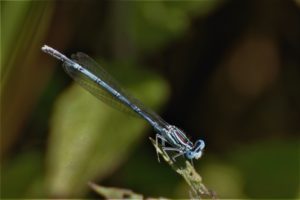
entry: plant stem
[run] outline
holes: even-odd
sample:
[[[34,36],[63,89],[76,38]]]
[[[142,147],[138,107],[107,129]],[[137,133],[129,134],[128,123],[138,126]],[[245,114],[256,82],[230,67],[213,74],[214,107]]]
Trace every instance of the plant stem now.
[[[161,147],[160,145],[155,142],[156,141],[151,138],[150,139],[151,141],[159,155],[161,155],[164,160],[172,167],[172,169],[182,176],[187,183],[191,189],[190,194],[192,198],[205,199],[215,199],[217,198],[215,192],[214,192],[210,190],[203,184],[201,176],[198,174],[193,166],[190,162],[184,159],[184,160],[185,161],[177,159],[175,163],[169,156]]]

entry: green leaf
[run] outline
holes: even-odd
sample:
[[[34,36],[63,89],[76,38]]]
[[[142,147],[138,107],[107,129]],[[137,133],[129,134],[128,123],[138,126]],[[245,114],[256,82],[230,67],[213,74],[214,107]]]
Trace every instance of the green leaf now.
[[[77,85],[73,85],[61,96],[55,105],[51,126],[51,136],[49,144],[47,183],[50,195],[60,195],[67,196],[82,195],[87,189],[87,183],[93,179],[97,178],[98,180],[109,175],[125,160],[132,149],[141,137],[147,124],[142,120],[126,115],[109,107],[101,102],[89,93]],[[148,105],[157,105],[163,102],[166,96],[166,86],[163,80],[156,77],[152,77],[136,84],[131,88],[138,93],[143,93]]]
[[[117,188],[112,188],[100,186],[95,184],[91,182],[90,181],[89,185],[93,190],[99,194],[107,199],[143,199],[143,195],[137,194],[131,191],[132,190]]]

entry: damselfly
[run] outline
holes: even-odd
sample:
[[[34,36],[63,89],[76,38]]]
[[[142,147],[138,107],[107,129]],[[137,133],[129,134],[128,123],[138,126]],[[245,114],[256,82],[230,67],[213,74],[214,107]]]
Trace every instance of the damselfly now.
[[[156,143],[160,142],[164,151],[166,152],[176,152],[171,158],[175,161],[176,158],[183,155],[189,160],[198,159],[202,156],[205,145],[204,141],[200,139],[193,144],[188,138],[182,130],[173,125],[171,125],[166,122],[154,112],[147,108],[139,101],[125,92],[113,78],[99,65],[91,58],[87,55],[83,53],[77,53],[72,55],[72,59],[70,59],[56,50],[44,44],[42,51],[62,61],[64,70],[80,85],[96,97],[106,103],[114,107],[118,104],[124,106],[122,107],[134,113],[145,120],[153,127],[156,132]]]

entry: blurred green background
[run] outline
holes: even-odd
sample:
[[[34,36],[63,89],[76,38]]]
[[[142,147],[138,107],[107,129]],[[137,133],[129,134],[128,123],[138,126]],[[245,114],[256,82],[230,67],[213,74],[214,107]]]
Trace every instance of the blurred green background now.
[[[178,198],[188,197],[188,190],[183,180],[164,163],[157,163],[155,150],[147,138],[156,134],[145,122],[110,108],[76,85],[63,71],[58,61],[40,51],[41,46],[47,44],[68,55],[80,51],[87,53],[101,64],[127,89],[147,105],[157,111],[166,121],[183,129],[194,140],[201,137],[207,144],[203,158],[195,162],[198,171],[203,177],[205,184],[223,198],[300,198],[299,180],[300,122],[300,2],[289,0],[239,0],[164,1],[73,1],[1,1],[1,198],[75,198],[99,197],[87,185],[87,181],[93,181],[100,185],[127,188],[146,196]]]

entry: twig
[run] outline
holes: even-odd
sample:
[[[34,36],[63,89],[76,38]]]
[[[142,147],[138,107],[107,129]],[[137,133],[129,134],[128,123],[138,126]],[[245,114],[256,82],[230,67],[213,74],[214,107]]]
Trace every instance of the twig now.
[[[199,175],[189,161],[188,161],[184,159],[184,161],[178,159],[175,163],[172,160],[166,152],[162,150],[161,146],[155,142],[156,141],[151,138],[150,139],[151,141],[157,151],[163,158],[172,168],[175,171],[184,178],[184,179],[190,187],[192,195],[191,193],[192,198],[205,199],[216,199],[216,194],[212,191],[211,191],[203,184],[201,176]]]

